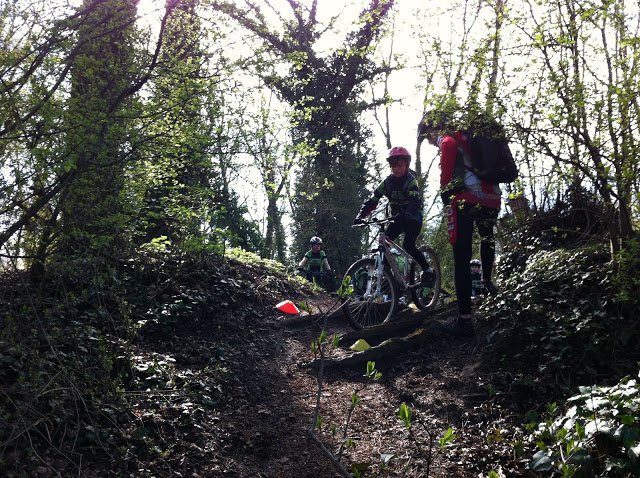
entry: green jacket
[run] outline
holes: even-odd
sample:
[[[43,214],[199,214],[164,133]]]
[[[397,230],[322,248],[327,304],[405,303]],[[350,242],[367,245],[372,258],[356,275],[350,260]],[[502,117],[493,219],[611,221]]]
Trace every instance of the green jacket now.
[[[316,272],[325,270],[324,263],[326,258],[326,254],[322,249],[318,253],[314,253],[311,249],[304,255],[307,260],[306,266],[308,270]]]

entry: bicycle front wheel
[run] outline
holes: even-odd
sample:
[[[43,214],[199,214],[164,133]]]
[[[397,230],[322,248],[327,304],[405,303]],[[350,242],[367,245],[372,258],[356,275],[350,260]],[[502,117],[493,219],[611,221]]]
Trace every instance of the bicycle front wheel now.
[[[433,273],[429,281],[416,288],[411,289],[412,300],[419,309],[426,309],[434,307],[438,302],[441,289],[441,269],[439,260],[435,251],[429,246],[420,247],[420,251],[428,262]],[[411,265],[410,274],[410,281],[412,284],[421,281],[421,276],[422,268],[417,262],[413,261]]]
[[[379,282],[375,260],[371,258],[363,258],[353,263],[344,275],[349,277],[353,291],[344,301],[343,310],[351,326],[357,330],[379,324],[391,318],[396,310],[399,295],[398,288],[389,271],[385,268]]]

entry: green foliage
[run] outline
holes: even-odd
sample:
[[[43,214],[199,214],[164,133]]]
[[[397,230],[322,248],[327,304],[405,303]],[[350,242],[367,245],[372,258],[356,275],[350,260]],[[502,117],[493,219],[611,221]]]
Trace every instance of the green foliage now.
[[[607,251],[597,247],[569,250],[536,250],[535,240],[527,249],[507,252],[498,265],[498,275],[503,278],[499,283],[500,294],[489,298],[481,307],[490,322],[500,325],[490,337],[496,347],[508,346],[514,350],[509,358],[530,362],[533,356],[540,363],[536,380],[544,382],[543,378],[565,377],[568,385],[572,379],[588,382],[595,373],[613,373],[619,376],[629,372],[629,362],[622,359],[635,353],[633,348],[638,339],[638,331],[633,316],[621,314],[614,284],[614,273]]]
[[[49,276],[49,283],[52,287],[40,294],[18,282],[12,300],[5,300],[0,331],[0,378],[3,384],[3,393],[0,399],[0,441],[3,445],[0,451],[0,462],[5,471],[21,470],[20,474],[33,474],[28,471],[33,464],[25,451],[32,450],[51,462],[51,453],[92,453],[113,443],[117,434],[109,427],[121,424],[123,417],[116,410],[124,405],[120,391],[134,382],[136,373],[131,364],[132,353],[127,341],[131,310],[124,297],[123,285],[111,275],[101,275],[86,281],[74,282],[75,277]],[[2,287],[5,299],[12,285],[6,279]]]
[[[426,460],[426,476],[429,476],[429,471],[433,457],[432,450],[434,435],[428,430],[429,439],[428,450],[423,450],[424,445],[414,432],[414,423],[424,425],[418,420],[414,420],[411,408],[407,404],[403,402],[396,411],[396,416],[401,420],[408,432],[409,438],[416,449],[415,453],[419,456],[424,456]],[[441,453],[457,438],[452,427],[449,427],[438,440],[438,449]],[[386,455],[389,461],[392,455]],[[382,463],[386,466],[386,461]]]
[[[104,253],[111,255],[122,253],[127,242],[124,236],[128,219],[125,210],[125,198],[122,194],[125,180],[125,154],[131,117],[136,115],[136,108],[129,92],[135,73],[134,32],[135,5],[117,0],[95,3],[85,2],[86,7],[78,25],[77,54],[71,57],[71,88],[64,115],[65,127],[65,149],[73,179],[66,182],[58,206],[63,227],[57,247],[62,256]]]
[[[337,294],[341,299],[345,299],[352,295],[354,291],[350,275],[344,276],[338,289]]]
[[[530,464],[531,469],[538,472],[556,470],[564,477],[583,476],[617,477],[636,476],[640,471],[640,423],[637,418],[640,407],[640,389],[637,380],[626,377],[613,386],[596,386],[580,387],[580,393],[568,399],[566,412],[560,416],[556,404],[549,407],[546,420],[538,424],[533,435],[540,450],[533,457]]]
[[[364,472],[365,472],[371,467],[371,463],[367,462],[363,462],[365,463],[356,463],[352,464],[351,469],[354,478],[360,478],[362,477]]]
[[[98,261],[84,258],[52,264],[42,285],[35,287],[24,282],[25,274],[5,274],[0,282],[0,294],[4,300],[0,323],[0,378],[3,388],[0,397],[0,465],[7,476],[36,476],[43,459],[62,473],[81,459],[84,467],[89,455],[100,462],[104,459],[116,468],[133,456],[145,461],[149,457],[175,458],[180,453],[172,443],[161,440],[156,426],[134,414],[145,401],[154,402],[160,397],[172,397],[163,405],[176,412],[173,418],[190,430],[199,413],[219,399],[220,385],[231,367],[222,358],[226,347],[244,347],[242,341],[227,345],[221,332],[219,319],[233,315],[234,319],[224,323],[226,327],[237,327],[242,335],[252,333],[249,329],[264,308],[265,291],[269,298],[291,290],[282,266],[271,269],[251,264],[244,266],[241,273],[237,261],[204,254],[176,254],[155,250],[140,254],[117,269],[104,272]],[[194,368],[179,366],[186,348],[172,346],[177,335],[192,328],[200,332],[206,328],[216,335],[216,346],[208,349],[200,374],[193,375]],[[157,353],[148,346],[156,336],[162,345]],[[112,472],[119,476],[128,473],[119,467]],[[261,276],[259,287],[252,276],[253,272]],[[62,454],[68,457],[68,462],[56,461]],[[35,452],[41,457],[34,461]]]
[[[410,429],[412,425],[412,412],[410,408],[403,402],[397,411],[397,415],[404,424],[407,429]]]
[[[151,240],[148,244],[143,244],[140,248],[141,251],[145,251],[153,253],[168,253],[170,250],[171,242],[167,236],[161,236]]]
[[[640,291],[640,274],[637,272],[640,271],[640,237],[634,237],[627,242],[625,247],[618,255],[619,272],[616,278],[616,284],[618,291],[620,300],[631,310],[640,310],[640,296],[637,291]]]
[[[366,372],[364,376],[375,381],[379,380],[382,376],[381,372],[378,371],[375,367],[375,362],[371,361],[367,362]]]
[[[355,391],[351,396],[351,406],[354,407],[355,407],[361,403],[361,399]]]
[[[449,427],[441,438],[438,439],[438,443],[440,448],[442,449],[446,447],[446,446],[450,444],[457,438],[454,432],[453,428]]]
[[[284,23],[276,26],[267,23],[261,14],[252,22],[241,22],[244,26],[263,39],[277,36],[282,38],[278,46],[268,41],[272,51],[280,59],[285,52],[285,69],[281,69],[282,63],[262,63],[259,73],[291,108],[294,143],[298,157],[299,169],[293,201],[293,224],[294,240],[292,251],[293,257],[300,257],[306,249],[309,237],[320,235],[325,241],[325,248],[336,270],[344,270],[362,253],[361,234],[349,227],[365,195],[366,163],[372,156],[366,141],[371,132],[359,116],[370,106],[365,102],[357,100],[366,82],[377,77],[380,72],[371,59],[372,48],[382,32],[381,27],[393,3],[385,1],[364,10],[354,24],[354,31],[347,35],[344,44],[325,55],[317,55],[315,42],[320,37],[313,33],[319,26],[315,13],[301,11],[296,13],[304,21]],[[232,15],[253,17],[253,10]],[[273,30],[286,32],[282,36]],[[304,69],[300,64],[304,58]]]
[[[227,258],[236,260],[245,264],[267,267],[270,271],[271,270],[283,273],[287,270],[281,262],[263,258],[253,252],[247,251],[241,248],[235,248],[227,249],[225,255]]]

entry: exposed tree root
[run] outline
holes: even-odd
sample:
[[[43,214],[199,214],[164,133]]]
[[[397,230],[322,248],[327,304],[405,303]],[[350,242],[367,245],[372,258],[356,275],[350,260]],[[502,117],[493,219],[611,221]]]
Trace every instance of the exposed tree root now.
[[[324,359],[324,367],[339,367],[343,368],[358,367],[370,361],[376,361],[380,363],[381,359],[396,356],[409,350],[422,346],[428,341],[441,337],[445,333],[443,320],[455,310],[456,304],[450,304],[433,311],[414,311],[410,309],[405,310],[396,320],[376,326],[345,334],[340,339],[340,344],[344,345],[352,343],[361,338],[372,341],[389,337],[379,344],[364,351],[355,353],[342,359]],[[320,366],[321,359],[317,359],[307,365],[312,368],[316,368]],[[406,336],[398,337],[399,333],[405,333],[410,331]]]
[[[356,341],[361,338],[371,342],[399,336],[415,329],[421,325],[424,321],[437,320],[449,316],[457,307],[454,302],[432,310],[417,310],[410,308],[404,310],[397,314],[394,320],[375,326],[343,334],[339,339],[339,345],[348,347]]]

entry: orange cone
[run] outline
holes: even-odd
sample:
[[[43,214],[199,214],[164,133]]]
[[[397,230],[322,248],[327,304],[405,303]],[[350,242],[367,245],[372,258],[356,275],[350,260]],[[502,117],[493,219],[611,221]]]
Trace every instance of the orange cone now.
[[[291,300],[285,300],[276,305],[276,308],[283,312],[287,314],[294,315],[296,315],[300,313],[299,309],[296,306]]]

